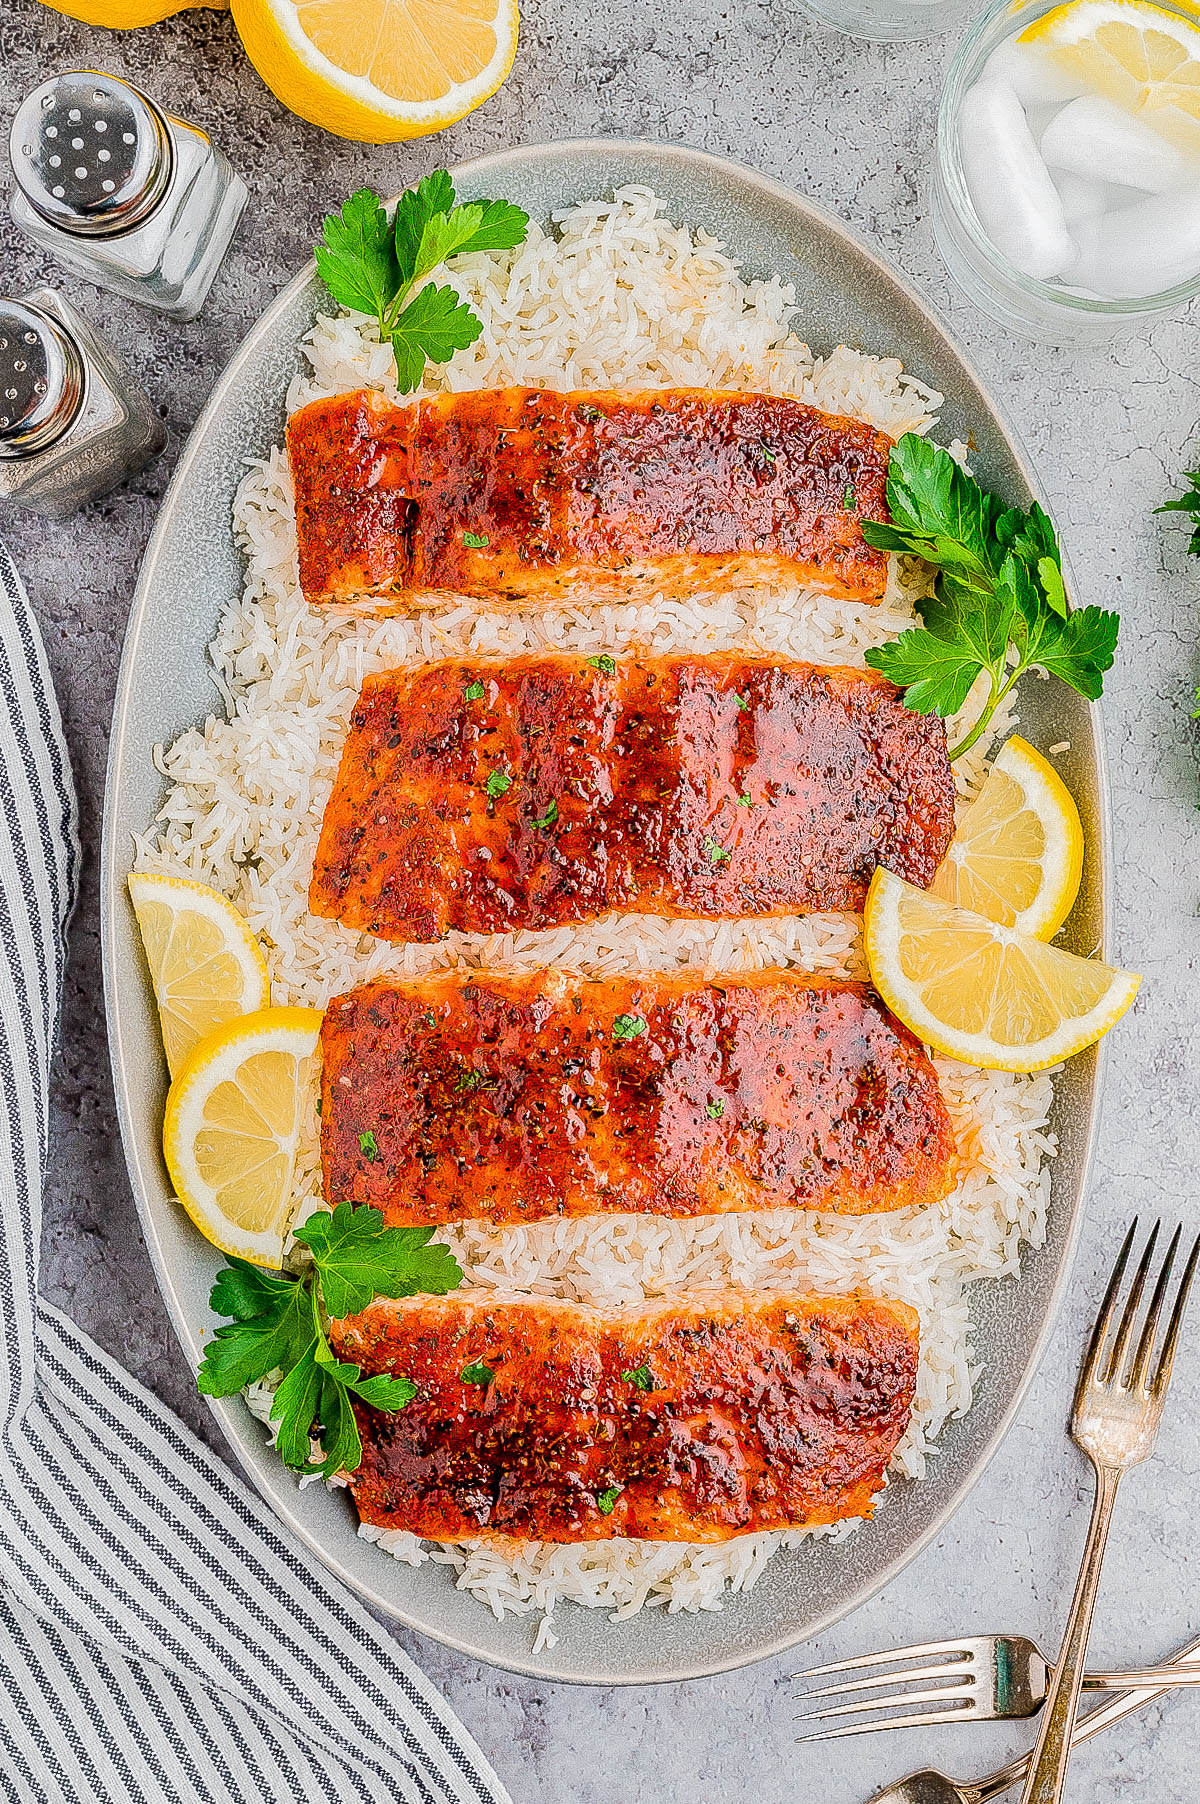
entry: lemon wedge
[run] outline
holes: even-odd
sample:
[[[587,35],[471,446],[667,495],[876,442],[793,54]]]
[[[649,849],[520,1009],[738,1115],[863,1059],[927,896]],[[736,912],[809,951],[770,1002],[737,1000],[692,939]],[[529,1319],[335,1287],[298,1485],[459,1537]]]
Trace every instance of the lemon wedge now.
[[[232,0],[231,12],[247,54],[267,86],[293,113],[338,136],[363,141],[385,143],[444,129],[486,100],[506,78],[515,57],[518,26],[517,0]]]
[[[215,890],[189,880],[150,873],[132,873],[128,881],[158,1007],[164,1048],[172,1077],[195,1045],[219,1026],[234,1017],[267,1007],[270,1000],[269,978],[262,952],[244,917],[228,899]]]
[[[977,798],[970,806],[928,893],[1039,939],[1050,940],[1058,931],[1074,903],[1082,874],[1083,832],[1076,804],[1055,769],[1026,740],[1014,735],[1007,741],[992,764]]]
[[[1094,1043],[1127,1011],[1137,993],[1140,977],[1064,951],[979,915],[953,906],[880,868],[872,879],[865,906],[864,943],[872,981],[892,1012],[934,1050],[990,1070],[1032,1071],[1051,1066]]]
[[[312,1102],[322,1012],[311,1008],[268,1008],[225,1024],[195,1047],[169,1088],[163,1132],[164,1156],[177,1196],[201,1234],[222,1251],[264,1266],[279,1267],[294,1205],[294,1180],[298,1149]]]
[[[1183,150],[1200,155],[1200,27],[1146,0],[1073,0],[1042,15],[1017,40],[1043,50],[1058,67],[1145,121]]]
[[[44,0],[44,4],[58,12],[88,24],[108,29],[136,29],[158,23],[184,10],[203,7],[215,10],[228,10],[228,0]]]

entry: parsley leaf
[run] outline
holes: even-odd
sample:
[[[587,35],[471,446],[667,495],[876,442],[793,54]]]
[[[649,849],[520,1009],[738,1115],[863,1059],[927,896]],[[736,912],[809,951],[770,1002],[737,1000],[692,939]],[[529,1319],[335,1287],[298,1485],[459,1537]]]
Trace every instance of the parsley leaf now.
[[[494,1371],[483,1362],[465,1364],[460,1374],[461,1382],[469,1386],[485,1387],[491,1384],[495,1376]]]
[[[988,694],[980,717],[949,754],[955,759],[977,740],[1024,670],[1039,666],[1093,700],[1101,693],[1104,672],[1112,665],[1120,617],[1095,607],[1070,611],[1062,578],[1061,555],[1053,523],[1035,501],[1027,513],[1009,508],[966,474],[945,451],[910,433],[898,440],[889,460],[887,495],[892,522],[862,521],[863,538],[876,548],[918,556],[938,569],[935,596],[916,603],[923,624],[866,653],[866,663],[905,690],[904,703],[919,714],[955,715],[981,672],[988,677]]]
[[[1154,511],[1160,514],[1178,511],[1192,516],[1193,528],[1188,547],[1190,554],[1200,556],[1200,470],[1183,475],[1189,487],[1183,494],[1173,497]]]
[[[599,654],[589,657],[586,661],[587,665],[607,677],[613,676],[616,671],[616,662],[609,654]]]
[[[613,1485],[597,1495],[597,1505],[600,1513],[607,1516],[612,1514],[616,1502],[621,1494],[623,1487],[619,1485]]]
[[[647,1032],[648,1026],[644,1018],[639,1014],[623,1013],[615,1018],[612,1029],[613,1040],[619,1043],[631,1040]]]
[[[706,1106],[706,1114],[710,1119],[717,1120],[723,1119],[724,1111],[724,1105],[723,1101],[718,1100],[716,1101],[710,1101]]]
[[[418,1393],[410,1378],[385,1372],[364,1377],[359,1366],[337,1360],[326,1335],[327,1318],[360,1311],[377,1295],[398,1297],[425,1291],[441,1294],[458,1286],[463,1273],[447,1247],[429,1243],[434,1228],[387,1228],[379,1210],[342,1203],[332,1213],[313,1216],[296,1230],[296,1237],[312,1254],[312,1266],[297,1274],[260,1270],[231,1255],[214,1283],[209,1302],[215,1312],[232,1318],[221,1323],[207,1347],[197,1375],[198,1389],[211,1396],[227,1396],[276,1371],[282,1375],[271,1404],[280,1456],[289,1467],[326,1474],[357,1469],[363,1450],[350,1396],[387,1412],[404,1408]],[[310,1442],[319,1425],[323,1458],[314,1462]]]
[[[378,196],[366,187],[354,193],[338,213],[324,218],[322,243],[316,249],[318,273],[337,302],[374,316],[382,339],[393,346],[398,387],[404,394],[420,385],[427,361],[443,362],[479,338],[481,321],[450,286],[417,285],[449,259],[464,253],[515,247],[524,241],[529,217],[518,207],[504,200],[484,200],[458,205],[449,173],[439,169],[400,196],[390,222]]]
[[[654,1388],[654,1381],[648,1363],[644,1362],[636,1368],[621,1373],[622,1382],[631,1384],[638,1390],[642,1392],[648,1392]]]
[[[750,703],[740,693],[735,692],[734,698],[739,711],[749,711],[750,707]]]
[[[729,862],[732,853],[711,836],[705,836],[703,848],[708,857],[710,863],[714,865]]]
[[[548,803],[544,814],[540,817],[531,819],[531,824],[534,828],[545,830],[554,824],[559,819],[559,810],[557,801],[552,798]]]
[[[511,786],[512,780],[511,775],[502,768],[498,767],[490,773],[486,783],[486,793],[490,799],[497,799],[503,796]]]
[[[360,1149],[370,1162],[376,1162],[380,1160],[381,1156],[377,1141],[374,1132],[369,1129],[358,1134],[358,1142]]]
[[[485,548],[490,544],[489,535],[468,531],[464,531],[462,535],[462,543],[465,548],[472,549],[480,549]]]
[[[474,681],[465,687],[464,696],[465,701],[473,701],[483,698],[485,692],[483,683],[479,681]]]

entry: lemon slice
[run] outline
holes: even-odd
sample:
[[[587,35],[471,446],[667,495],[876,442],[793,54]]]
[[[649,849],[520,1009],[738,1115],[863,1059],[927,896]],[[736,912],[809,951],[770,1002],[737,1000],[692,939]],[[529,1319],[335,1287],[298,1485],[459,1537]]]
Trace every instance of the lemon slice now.
[[[1137,976],[1071,954],[974,913],[954,907],[880,868],[872,879],[865,907],[864,940],[872,981],[893,1013],[926,1043],[938,1051],[986,1069],[1034,1071],[1054,1064],[1096,1042],[1131,1006],[1141,980]]]
[[[1149,124],[1183,150],[1200,155],[1200,27],[1146,0],[1073,0],[1042,15],[1017,40],[1040,48],[1062,69]]]
[[[1051,940],[1068,915],[1080,885],[1083,856],[1083,833],[1076,804],[1055,770],[1027,741],[1015,735],[1007,741],[990,768],[979,795],[967,811],[928,893],[1042,940]]]
[[[321,1010],[271,1007],[227,1023],[196,1046],[171,1085],[165,1110],[163,1144],[168,1170],[178,1198],[201,1233],[219,1249],[263,1266],[279,1267],[294,1203],[294,1178],[298,1149],[312,1103]]]
[[[262,952],[244,917],[225,896],[197,882],[149,873],[134,873],[127,879],[155,992],[168,1067],[173,1077],[194,1045],[229,1019],[266,1007],[270,1000],[269,978]]]
[[[370,142],[396,141],[439,130],[462,118],[496,91],[509,72],[515,55],[518,25],[517,0],[232,0],[231,13],[248,55],[267,86],[294,114],[341,137]]]

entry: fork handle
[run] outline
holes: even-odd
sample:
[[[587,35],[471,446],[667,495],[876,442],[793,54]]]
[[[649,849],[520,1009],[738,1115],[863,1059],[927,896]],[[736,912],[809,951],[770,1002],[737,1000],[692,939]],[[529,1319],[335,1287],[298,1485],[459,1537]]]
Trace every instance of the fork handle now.
[[[1059,1804],[1071,1751],[1072,1734],[1084,1672],[1084,1664],[1106,1543],[1121,1474],[1117,1468],[1096,1464],[1096,1494],[1080,1570],[1059,1658],[1052,1676],[1027,1777],[1020,1804]]]

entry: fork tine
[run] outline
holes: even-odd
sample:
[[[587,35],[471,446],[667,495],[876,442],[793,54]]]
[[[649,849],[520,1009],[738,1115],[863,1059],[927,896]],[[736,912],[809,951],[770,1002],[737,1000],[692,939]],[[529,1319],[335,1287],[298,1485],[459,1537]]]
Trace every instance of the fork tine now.
[[[1108,1383],[1120,1382],[1125,1354],[1132,1334],[1160,1229],[1161,1223],[1155,1222],[1135,1274],[1128,1298],[1123,1309],[1111,1355],[1107,1363],[1105,1376]]]
[[[938,1710],[902,1715],[880,1721],[874,1720],[822,1730],[796,1737],[797,1744],[806,1744],[844,1738],[868,1732],[879,1732],[892,1729],[941,1724],[961,1719],[966,1720],[968,1713],[951,1705]]]
[[[1130,1253],[1138,1227],[1138,1219],[1135,1215],[1117,1259],[1100,1309],[1080,1372],[1079,1389],[1085,1388],[1095,1377]]]
[[[899,1672],[891,1671],[844,1683],[806,1691],[801,1696],[801,1701],[860,1692],[884,1686],[893,1686],[911,1681],[921,1681],[935,1679],[957,1679],[960,1688],[975,1684],[973,1669],[965,1662],[960,1660],[953,1663],[904,1670]],[[922,1692],[922,1696],[933,1695]]]
[[[1182,1227],[1177,1225],[1169,1245],[1150,1303],[1130,1371],[1129,1383],[1130,1389],[1141,1390],[1145,1387],[1161,1308],[1181,1237]]]
[[[1152,1394],[1161,1399],[1165,1394],[1171,1375],[1179,1333],[1200,1254],[1200,1234],[1192,1247],[1179,1287],[1156,1370],[1151,1383]]]
[[[951,1641],[923,1644],[913,1644],[904,1648],[877,1652],[796,1672],[789,1676],[794,1680],[805,1679],[885,1664],[891,1665],[906,1659],[959,1653],[966,1660],[971,1652],[971,1643],[965,1640]],[[904,1678],[907,1674],[901,1673],[893,1676]]]
[[[913,1704],[925,1705],[938,1700],[960,1701],[970,1709],[972,1701],[963,1686],[955,1685],[913,1693],[904,1693],[866,1699],[856,1699],[843,1705],[823,1707],[816,1711],[800,1713],[794,1721],[826,1720]]]

